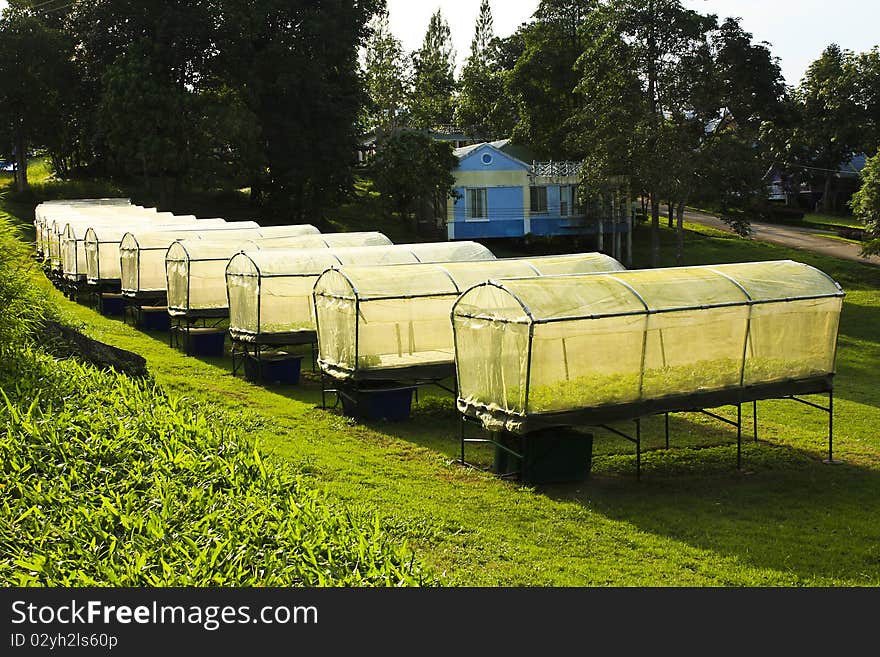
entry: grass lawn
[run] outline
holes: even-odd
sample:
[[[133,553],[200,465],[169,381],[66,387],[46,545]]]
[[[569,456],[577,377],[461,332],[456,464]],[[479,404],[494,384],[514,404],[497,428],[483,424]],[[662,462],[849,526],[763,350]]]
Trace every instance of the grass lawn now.
[[[455,464],[458,448],[453,400],[447,393],[422,390],[410,421],[358,424],[334,410],[319,410],[320,388],[306,361],[301,386],[260,387],[232,376],[229,359],[196,359],[168,347],[166,334],[141,332],[68,301],[46,284],[66,314],[95,338],[143,354],[156,379],[172,392],[237,412],[253,426],[260,449],[296,463],[325,491],[344,502],[378,512],[392,532],[407,540],[418,556],[448,585],[683,586],[880,586],[880,409],[880,269],[740,239],[717,231],[689,226],[686,248],[687,264],[792,258],[815,265],[836,278],[847,292],[841,331],[835,399],[835,455],[843,464],[822,464],[827,447],[825,414],[788,400],[759,403],[760,443],[744,442],[743,471],[735,470],[735,436],[730,427],[697,414],[679,414],[671,419],[672,449],[662,449],[662,417],[645,421],[643,478],[636,482],[633,446],[607,432],[596,432],[592,475],[582,484],[525,487]],[[648,228],[639,227],[635,236],[637,266],[649,261]],[[664,264],[673,265],[674,234],[663,228]],[[469,446],[469,457],[488,466],[492,454]],[[745,406],[746,435],[750,435],[750,406]]]
[[[805,214],[802,220],[802,224],[819,228],[864,228],[864,224],[856,218],[852,216],[846,216],[819,214]]]

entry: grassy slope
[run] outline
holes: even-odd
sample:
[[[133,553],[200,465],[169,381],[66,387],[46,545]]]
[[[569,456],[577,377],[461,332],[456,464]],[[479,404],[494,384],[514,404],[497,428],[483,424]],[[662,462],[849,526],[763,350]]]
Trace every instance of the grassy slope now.
[[[593,475],[583,484],[529,489],[453,464],[457,449],[455,416],[448,396],[423,394],[411,421],[395,424],[356,425],[334,412],[315,410],[321,392],[311,377],[298,387],[264,389],[230,376],[228,361],[203,362],[168,348],[163,335],[147,335],[59,298],[58,302],[96,338],[144,354],[158,381],[175,391],[257,417],[261,449],[302,464],[329,493],[351,503],[374,508],[452,585],[880,585],[880,544],[876,520],[880,514],[880,443],[875,428],[880,417],[880,376],[874,367],[880,357],[880,270],[700,231],[690,233],[687,248],[689,263],[787,258],[809,261],[836,277],[848,292],[841,336],[836,403],[836,456],[846,464],[828,467],[819,461],[826,447],[823,414],[791,402],[777,401],[760,404],[761,443],[745,445],[745,472],[735,472],[731,432],[716,422],[691,414],[672,418],[673,451],[655,450],[647,454],[643,480],[636,483],[631,445],[605,434],[597,434]],[[647,444],[660,446],[662,421],[647,422]],[[637,235],[637,263],[646,261],[646,234]],[[671,254],[672,233],[664,233],[666,252]],[[490,455],[473,452],[486,463]]]

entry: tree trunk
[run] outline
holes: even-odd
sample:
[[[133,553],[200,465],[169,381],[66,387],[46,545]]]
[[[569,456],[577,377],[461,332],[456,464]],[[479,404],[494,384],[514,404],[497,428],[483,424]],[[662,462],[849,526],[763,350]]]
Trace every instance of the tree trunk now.
[[[676,210],[676,251],[675,255],[676,259],[676,264],[680,266],[684,265],[684,241],[683,218],[685,205],[685,201],[683,200],[678,203]]]
[[[675,204],[671,201],[667,201],[668,225],[670,229],[674,227],[674,214]]]
[[[27,146],[23,128],[19,125],[16,135],[16,174],[15,178],[16,182],[16,191],[21,192],[26,191],[28,187],[28,173]]]
[[[833,184],[833,174],[829,172],[826,176],[822,201],[823,210],[827,213],[833,212],[832,186]]]
[[[655,195],[651,195],[651,211],[652,215],[651,232],[651,264],[652,268],[660,267],[660,233],[659,229],[660,221],[660,204]]]

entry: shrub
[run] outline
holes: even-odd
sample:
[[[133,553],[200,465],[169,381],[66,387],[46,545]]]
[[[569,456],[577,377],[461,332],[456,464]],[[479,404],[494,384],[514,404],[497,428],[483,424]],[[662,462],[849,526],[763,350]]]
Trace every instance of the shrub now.
[[[418,585],[426,579],[404,551],[369,514],[338,508],[278,461],[264,460],[240,431],[241,418],[206,412],[155,388],[69,360],[57,362],[35,352],[21,352],[0,377],[0,585],[91,586],[376,586]]]
[[[800,223],[806,213],[801,209],[783,205],[769,204],[760,205],[756,210],[758,216],[765,221],[781,223]]]

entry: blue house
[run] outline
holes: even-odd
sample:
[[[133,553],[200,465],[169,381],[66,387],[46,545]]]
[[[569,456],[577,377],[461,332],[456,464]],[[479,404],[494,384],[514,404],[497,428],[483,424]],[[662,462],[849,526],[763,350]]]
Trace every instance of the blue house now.
[[[620,235],[629,233],[631,225],[630,208],[627,200],[619,196],[609,197],[605,204],[587,209],[580,207],[578,196],[581,163],[561,161],[527,163],[528,151],[505,140],[470,145],[454,149],[459,164],[454,172],[457,196],[454,202],[448,203],[446,221],[448,239],[453,240],[520,237],[525,236],[596,235],[602,250],[606,236],[612,241],[614,254],[619,255],[622,248]]]

